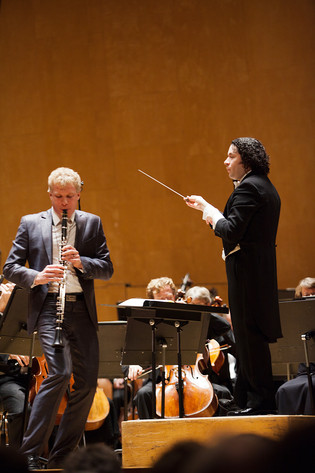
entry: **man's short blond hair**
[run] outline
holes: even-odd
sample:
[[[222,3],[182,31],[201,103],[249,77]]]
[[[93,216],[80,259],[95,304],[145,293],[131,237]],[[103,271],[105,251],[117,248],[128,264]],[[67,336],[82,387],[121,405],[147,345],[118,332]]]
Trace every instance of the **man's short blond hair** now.
[[[75,171],[69,168],[63,167],[59,167],[51,172],[48,178],[48,192],[51,192],[53,187],[57,185],[61,187],[65,187],[70,184],[73,185],[78,193],[80,192],[82,187],[82,183],[80,175]]]
[[[168,285],[170,287],[174,295],[176,294],[176,287],[172,279],[168,277],[159,277],[161,278],[156,278],[151,280],[148,284],[146,290],[147,298],[150,299],[154,299],[154,294],[157,294]]]

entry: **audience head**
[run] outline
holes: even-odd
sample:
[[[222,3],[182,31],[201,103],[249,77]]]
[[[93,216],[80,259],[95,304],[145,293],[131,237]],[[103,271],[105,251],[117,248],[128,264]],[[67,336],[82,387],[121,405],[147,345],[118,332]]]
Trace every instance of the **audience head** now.
[[[27,473],[29,472],[27,460],[27,457],[14,448],[6,446],[0,446],[0,469],[1,473]]]
[[[162,277],[156,278],[151,280],[147,286],[146,290],[147,298],[152,299],[164,300],[175,301],[176,289],[175,285],[172,279],[168,277]]]
[[[284,435],[280,441],[279,447],[276,450],[274,458],[273,467],[270,471],[272,473],[285,473],[308,472],[313,471],[314,467],[315,435],[315,418],[310,418],[305,418],[305,423],[301,423],[299,427],[293,427]],[[304,416],[299,416],[302,420]]]
[[[303,297],[314,296],[315,296],[315,278],[307,277],[303,279],[299,282],[299,283],[295,290],[295,298],[298,299]]]
[[[205,444],[192,440],[178,442],[170,448],[163,454],[160,457],[154,464],[152,469],[152,473],[181,473],[184,467],[186,469],[190,467],[190,472],[195,471],[193,466],[196,459],[206,448]]]
[[[186,300],[188,303],[202,305],[210,306],[213,301],[209,290],[205,287],[198,286],[194,286],[192,287],[186,291]]]
[[[69,454],[66,460],[64,468],[64,473],[121,473],[121,464],[113,449],[106,445],[100,443],[98,444],[93,444],[80,448]]]
[[[277,443],[276,441],[264,436],[248,433],[250,434],[240,434],[218,437],[213,445],[208,445],[205,443],[198,443],[194,441],[184,441],[174,445],[173,447],[158,459],[153,468],[153,473],[216,473],[224,471],[226,473],[245,473],[249,472],[258,473],[264,473],[269,470]]]

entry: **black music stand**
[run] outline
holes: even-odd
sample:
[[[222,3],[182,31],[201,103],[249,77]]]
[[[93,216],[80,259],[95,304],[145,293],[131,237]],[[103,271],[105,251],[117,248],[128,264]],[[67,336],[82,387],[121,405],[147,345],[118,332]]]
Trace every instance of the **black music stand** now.
[[[197,352],[203,352],[210,319],[211,312],[227,312],[229,309],[187,304],[183,304],[154,300],[138,300],[142,306],[132,306],[132,299],[120,305],[125,308],[127,320],[127,327],[125,344],[122,361],[123,364],[138,364],[143,365],[152,363],[152,407],[153,417],[156,417],[156,366],[159,361],[165,363],[178,365],[179,417],[184,417],[182,376],[180,367],[184,364],[195,364]],[[166,352],[156,350],[157,344],[167,346]]]
[[[21,434],[23,436],[26,426],[29,392],[32,373],[32,366],[33,356],[40,356],[43,352],[39,341],[36,337],[37,331],[30,335],[27,332],[27,322],[29,303],[29,293],[26,289],[16,286],[14,286],[6,307],[3,313],[3,316],[0,322],[0,353],[9,354],[28,355],[30,361],[29,365],[24,369],[27,379],[23,415],[23,430]],[[21,372],[24,372],[22,367]]]
[[[270,349],[272,362],[273,376],[285,376],[288,380],[297,373],[299,364],[305,361],[305,350],[301,338],[302,334],[312,331],[315,327],[315,297],[308,297],[303,299],[280,301],[279,303],[281,324],[283,336],[275,344],[270,344]],[[308,342],[308,346],[310,361],[315,362],[315,340],[311,338]]]
[[[270,348],[273,372],[274,375],[286,375],[288,380],[297,373],[299,365],[305,361],[311,407],[315,414],[314,395],[310,370],[310,359],[315,362],[315,297],[306,297],[301,299],[279,301],[280,314],[283,338],[279,339],[276,344],[271,344]]]
[[[104,322],[99,322],[98,325],[99,331],[98,335],[99,341],[99,377],[115,378],[119,377],[119,378],[123,377],[121,362],[122,355],[126,333],[127,321],[106,321]]]

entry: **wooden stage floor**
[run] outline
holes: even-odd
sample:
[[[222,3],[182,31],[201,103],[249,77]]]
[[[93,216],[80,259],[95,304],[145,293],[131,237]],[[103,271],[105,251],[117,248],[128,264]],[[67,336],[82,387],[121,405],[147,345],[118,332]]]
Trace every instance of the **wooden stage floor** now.
[[[122,422],[122,463],[123,469],[143,469],[151,468],[154,462],[168,449],[178,441],[190,439],[214,444],[222,436],[231,434],[248,433],[253,433],[277,439],[280,438],[292,428],[298,428],[315,422],[315,416],[295,416],[273,415],[265,415],[261,416],[191,418],[173,419],[135,420]]]

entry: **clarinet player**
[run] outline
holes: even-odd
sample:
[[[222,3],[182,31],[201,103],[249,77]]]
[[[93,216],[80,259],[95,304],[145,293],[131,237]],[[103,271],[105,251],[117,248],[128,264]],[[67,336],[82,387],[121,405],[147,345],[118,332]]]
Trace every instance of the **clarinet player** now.
[[[53,429],[60,401],[67,389],[72,372],[74,377],[74,389],[71,393],[54,442],[49,454],[47,468],[62,468],[65,458],[77,445],[84,431],[85,424],[95,393],[98,371],[98,357],[97,318],[94,288],[94,279],[108,280],[113,275],[113,268],[100,217],[80,210],[76,210],[81,190],[81,179],[78,173],[68,168],[61,167],[53,170],[48,178],[48,191],[52,206],[49,210],[22,217],[16,237],[3,270],[5,277],[19,286],[30,289],[30,306],[28,318],[28,331],[31,335],[37,329],[45,357],[48,365],[49,375],[42,383],[34,401],[29,422],[22,443],[21,450],[27,457],[30,470],[39,469],[40,459]],[[64,280],[66,285],[62,325],[56,320],[57,308],[56,304],[60,299],[60,289]],[[62,214],[67,210],[66,239],[61,248]],[[61,331],[62,347],[54,348],[58,326]]]

